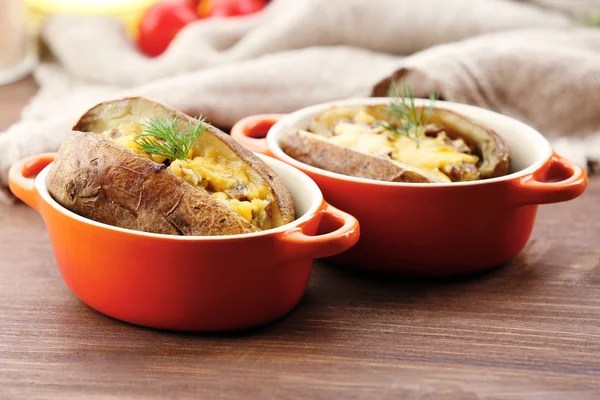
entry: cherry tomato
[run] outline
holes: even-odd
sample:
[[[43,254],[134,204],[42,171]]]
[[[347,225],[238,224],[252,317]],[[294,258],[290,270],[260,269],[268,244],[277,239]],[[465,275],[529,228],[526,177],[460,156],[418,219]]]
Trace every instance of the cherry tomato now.
[[[266,0],[198,0],[197,10],[199,17],[229,17],[247,15],[260,11],[266,6],[267,2]]]
[[[148,8],[139,25],[139,29],[137,41],[138,47],[142,52],[149,56],[154,57],[163,53],[180,30],[188,24],[199,19],[195,9],[191,2],[184,0],[167,0],[155,4]]]

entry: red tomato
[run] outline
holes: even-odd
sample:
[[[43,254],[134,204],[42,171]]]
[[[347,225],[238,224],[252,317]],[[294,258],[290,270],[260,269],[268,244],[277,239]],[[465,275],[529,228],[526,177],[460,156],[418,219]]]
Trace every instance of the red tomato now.
[[[228,17],[245,15],[260,11],[266,6],[267,2],[266,0],[200,0],[197,6],[197,10],[200,17]]]
[[[157,3],[148,8],[144,16],[140,22],[137,43],[140,50],[149,56],[155,57],[163,53],[180,30],[188,24],[199,19],[194,7],[188,0],[169,0]]]

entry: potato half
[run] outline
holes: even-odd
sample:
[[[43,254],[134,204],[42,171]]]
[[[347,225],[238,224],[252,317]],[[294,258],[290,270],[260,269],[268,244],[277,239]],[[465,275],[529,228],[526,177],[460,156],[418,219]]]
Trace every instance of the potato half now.
[[[423,116],[420,146],[412,139],[387,130],[385,123],[401,123],[384,111],[385,105],[371,106],[354,106],[332,107],[317,116],[309,125],[308,130],[294,129],[284,134],[280,143],[282,150],[291,157],[315,167],[346,175],[376,180],[396,182],[450,182],[476,180],[506,175],[510,167],[510,156],[508,148],[496,133],[455,112],[438,108],[427,110],[417,107],[414,114]]]
[[[477,167],[482,178],[489,178],[501,176],[508,174],[510,166],[510,153],[508,148],[502,139],[492,129],[487,129],[480,125],[452,111],[443,109],[434,109],[426,123],[440,125],[451,139],[461,138],[480,155],[481,161]]]
[[[290,194],[283,183],[273,170],[259,158],[238,144],[228,135],[210,125],[202,123],[207,128],[194,142],[188,160],[171,160],[145,153],[137,148],[133,139],[139,135],[141,125],[151,119],[175,120],[181,130],[189,129],[199,121],[188,115],[146,98],[133,97],[101,103],[85,113],[74,127],[74,131],[62,145],[48,177],[48,188],[51,195],[62,206],[84,217],[114,226],[153,233],[194,236],[232,235],[259,231],[283,225],[295,219],[295,207]]]
[[[294,129],[288,131],[283,135],[281,147],[284,152],[293,158],[306,164],[329,171],[355,177],[385,181],[396,182],[429,183],[440,181],[434,176],[428,176],[427,173],[409,165],[374,156],[327,142],[321,137],[305,130]]]

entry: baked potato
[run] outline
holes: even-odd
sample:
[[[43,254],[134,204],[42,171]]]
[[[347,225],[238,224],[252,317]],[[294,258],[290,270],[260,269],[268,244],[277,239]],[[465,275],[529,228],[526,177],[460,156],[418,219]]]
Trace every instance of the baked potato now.
[[[287,224],[295,219],[295,207],[290,194],[283,183],[271,168],[255,155],[237,144],[230,136],[210,125],[164,105],[145,98],[132,97],[102,103],[87,111],[75,125],[71,134],[61,146],[48,176],[48,189],[51,196],[64,207],[84,217],[118,227],[154,233],[191,236],[231,235],[261,231]]]
[[[446,109],[414,107],[404,114],[407,118],[399,118],[385,105],[371,106],[339,106],[330,108],[311,121],[307,129],[291,129],[282,136],[280,146],[286,154],[297,160],[315,167],[342,174],[381,181],[426,183],[468,181],[484,179],[506,175],[510,168],[510,155],[508,147],[496,133],[455,112]]]

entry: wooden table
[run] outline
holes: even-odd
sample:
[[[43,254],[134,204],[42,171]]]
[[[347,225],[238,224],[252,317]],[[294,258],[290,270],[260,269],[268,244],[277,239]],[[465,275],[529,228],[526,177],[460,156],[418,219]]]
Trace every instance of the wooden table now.
[[[274,324],[244,333],[221,335],[196,335],[165,332],[135,327],[103,316],[78,301],[65,286],[57,270],[41,218],[27,206],[0,207],[0,399],[69,398],[113,399],[186,398],[209,399],[249,398],[264,399],[599,399],[600,391],[600,178],[593,178],[587,193],[573,202],[541,207],[532,239],[524,252],[511,264],[488,273],[455,279],[420,280],[371,276],[317,263],[304,298],[292,313]],[[0,90],[0,130],[18,117],[18,112],[35,86],[29,81]]]

